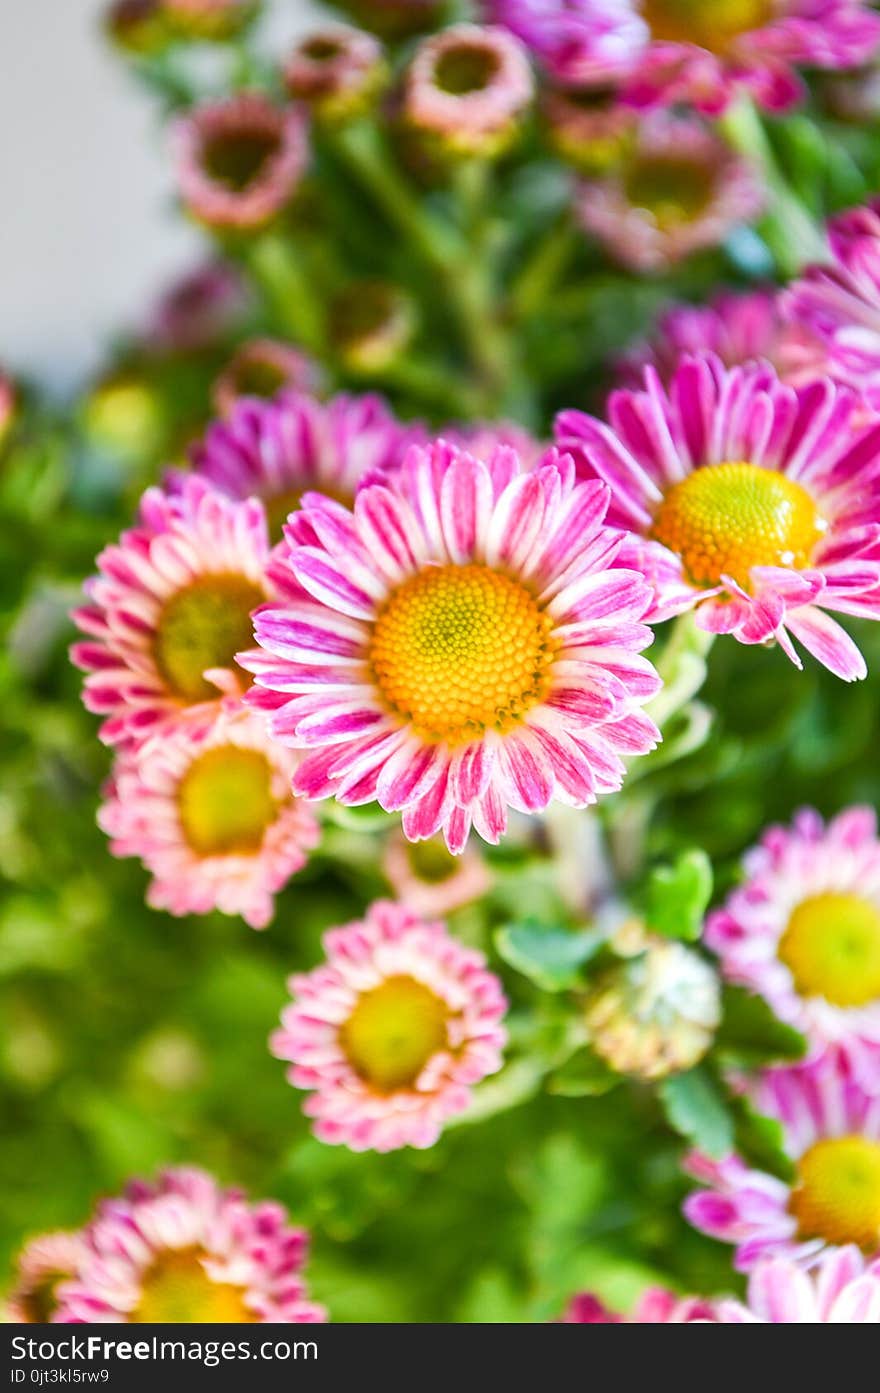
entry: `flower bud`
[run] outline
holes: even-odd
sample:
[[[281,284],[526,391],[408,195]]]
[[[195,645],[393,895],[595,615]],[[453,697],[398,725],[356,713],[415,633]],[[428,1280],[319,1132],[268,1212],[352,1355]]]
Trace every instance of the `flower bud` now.
[[[219,415],[228,417],[236,403],[242,397],[271,398],[284,389],[314,392],[320,384],[320,372],[317,365],[300,351],[285,343],[268,338],[256,338],[241,344],[215,382],[212,392],[213,403]]]
[[[397,360],[410,343],[415,329],[415,317],[412,302],[398,287],[383,281],[368,281],[358,283],[346,289],[334,300],[330,315],[330,337],[335,352],[345,370],[354,375],[370,375],[384,370]]]
[[[284,82],[289,95],[309,105],[316,119],[329,123],[337,123],[358,117],[369,109],[385,84],[387,70],[381,45],[370,33],[342,25],[329,25],[308,36],[295,46],[284,66]]]

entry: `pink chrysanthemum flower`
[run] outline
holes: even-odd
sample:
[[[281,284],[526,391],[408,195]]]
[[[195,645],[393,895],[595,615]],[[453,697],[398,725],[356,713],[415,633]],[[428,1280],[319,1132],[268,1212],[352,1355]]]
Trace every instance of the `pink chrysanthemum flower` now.
[[[582,173],[591,177],[604,174],[622,160],[637,131],[639,115],[633,108],[622,103],[617,88],[605,85],[577,89],[551,88],[542,94],[540,106],[543,128],[551,147],[560,158]]]
[[[219,261],[207,263],[187,272],[162,295],[152,311],[144,330],[144,336],[150,347],[163,352],[195,352],[210,346],[229,331],[248,310],[248,291],[239,273],[230,265]]]
[[[850,211],[833,220],[829,227],[832,262],[812,267],[782,295],[782,307],[789,320],[819,344],[814,358],[817,372],[823,372],[863,393],[874,408],[880,408],[880,203]]]
[[[410,910],[389,901],[371,905],[364,919],[334,930],[325,936],[326,961],[309,974],[291,977],[289,986],[293,1000],[282,1013],[282,1027],[270,1040],[274,1055],[293,1064],[287,1075],[293,1086],[312,1091],[303,1108],[315,1120],[314,1133],[323,1142],[345,1144],[353,1150],[389,1151],[405,1146],[427,1148],[435,1144],[447,1119],[467,1109],[473,1085],[500,1069],[506,1036],[502,1021],[507,1005],[498,978],[486,968],[484,955],[451,939],[442,922],[422,922]]]
[[[297,107],[276,107],[260,92],[242,92],[225,100],[205,104],[177,119],[171,131],[180,195],[189,212],[199,221],[217,230],[246,231],[264,226],[293,198],[309,160],[305,118]]]
[[[583,229],[600,239],[615,259],[642,272],[659,271],[701,249],[719,245],[735,225],[752,220],[761,209],[765,194],[753,169],[720,138],[696,120],[661,113],[641,124],[634,142],[607,174],[581,183],[575,208]]]
[[[194,469],[215,488],[236,500],[256,496],[265,502],[271,534],[277,537],[288,514],[299,507],[304,494],[315,491],[350,506],[364,477],[396,471],[411,440],[421,438],[422,428],[400,424],[380,397],[339,395],[323,403],[305,394],[286,392],[272,402],[241,401],[235,405],[226,421],[213,424],[191,454]]]
[[[658,690],[659,678],[640,653],[650,640],[642,619],[648,597],[645,580],[636,571],[609,569],[623,539],[603,526],[608,491],[598,483],[577,484],[571,461],[552,452],[545,463],[522,475],[515,452],[500,447],[487,464],[443,442],[411,450],[391,485],[362,487],[352,513],[312,494],[290,521],[274,569],[288,603],[264,607],[256,623],[262,654],[245,659],[257,682],[251,699],[270,710],[274,737],[310,751],[294,776],[297,792],[357,805],[375,799],[388,811],[402,811],[406,837],[421,841],[443,830],[450,850],[462,851],[472,823],[483,838],[497,843],[507,826],[507,808],[539,813],[555,798],[580,808],[622,785],[625,757],[652,749],[658,732],[640,707]]]
[[[104,1201],[82,1233],[83,1249],[74,1275],[58,1288],[59,1308],[53,1320],[64,1323],[311,1323],[326,1320],[325,1311],[309,1299],[301,1276],[309,1240],[304,1230],[290,1227],[284,1207],[272,1201],[249,1203],[239,1189],[222,1189],[212,1177],[197,1169],[179,1168],[162,1173],[155,1183],[133,1181],[122,1198]]]
[[[258,499],[231,502],[200,479],[186,478],[176,496],[152,487],[142,498],[139,524],[98,555],[99,574],[85,584],[89,603],[74,612],[74,620],[87,638],[73,646],[70,657],[87,673],[83,698],[88,709],[106,717],[100,733],[106,744],[123,745],[138,742],[186,717],[208,726],[225,699],[237,704],[249,683],[236,658],[254,642],[250,613],[274,594],[266,575],[269,548],[264,511]]]
[[[639,345],[621,360],[621,386],[637,391],[644,383],[644,367],[652,365],[665,385],[671,381],[682,357],[711,352],[727,367],[766,361],[774,367],[781,380],[799,386],[822,373],[815,370],[817,345],[810,335],[788,322],[782,312],[778,291],[768,287],[743,292],[723,291],[705,305],[682,304],[673,306],[661,317],[649,342]]]
[[[584,470],[607,481],[614,495],[610,519],[630,531],[630,543],[656,586],[658,617],[696,606],[696,624],[710,632],[731,633],[744,644],[776,640],[798,667],[792,636],[839,677],[850,680],[865,676],[864,659],[852,640],[828,614],[829,610],[868,618],[880,616],[880,419],[855,419],[856,402],[851,393],[822,379],[797,390],[780,382],[768,364],[726,370],[716,357],[683,359],[667,389],[651,367],[645,371],[645,391],[612,393],[606,424],[575,410],[563,412],[556,422],[559,447],[573,452]]]
[[[708,920],[704,940],[719,955],[725,977],[764,996],[778,1016],[805,1033],[816,1052],[832,1044],[841,1051],[845,1067],[853,1072],[868,1091],[880,1091],[880,846],[875,813],[870,808],[854,806],[825,825],[814,810],[801,810],[791,827],[771,827],[745,859],[746,880]]]
[[[53,1318],[57,1305],[57,1287],[76,1271],[83,1249],[83,1239],[79,1233],[61,1231],[37,1236],[25,1244],[16,1261],[12,1288],[0,1310],[0,1317],[18,1323],[47,1323]]]
[[[443,916],[482,897],[492,887],[493,877],[480,852],[468,846],[460,856],[452,856],[440,837],[413,844],[401,832],[392,834],[387,843],[382,858],[382,870],[398,901],[422,916]]]
[[[282,341],[263,337],[248,340],[240,345],[214,383],[212,394],[214,404],[219,414],[224,417],[230,416],[235,405],[243,397],[272,398],[283,390],[296,390],[306,393],[314,392],[320,385],[321,377],[319,366],[301,351]]]
[[[518,40],[505,30],[462,23],[448,28],[422,41],[407,72],[401,114],[413,128],[436,139],[444,148],[456,153],[489,155],[502,150],[516,131],[518,121],[532,100],[535,85],[527,54]]]
[[[750,1168],[735,1154],[719,1163],[697,1153],[688,1158],[685,1169],[708,1188],[691,1195],[685,1202],[685,1215],[694,1226],[718,1240],[736,1245],[736,1270],[749,1271],[765,1258],[787,1257],[809,1268],[827,1249],[854,1244],[869,1257],[880,1252],[880,1096],[868,1094],[843,1071],[838,1054],[832,1051],[809,1065],[767,1070],[749,1092],[758,1111],[782,1124],[785,1150],[795,1169],[791,1183]]]
[[[286,89],[291,97],[307,102],[319,118],[332,121],[348,119],[362,112],[378,94],[385,81],[387,72],[382,45],[368,32],[340,24],[328,24],[306,36],[297,43],[285,62],[283,72]]]
[[[295,761],[293,754],[268,738],[263,720],[248,711],[221,714],[206,736],[181,723],[161,740],[121,757],[114,772],[107,799],[99,813],[100,826],[111,838],[111,849],[116,856],[138,856],[153,875],[147,903],[176,915],[207,913],[214,909],[243,918],[253,928],[265,928],[274,914],[274,896],[303,865],[318,839],[318,824],[307,806],[292,794],[290,784]]]
[[[850,1246],[826,1254],[812,1273],[805,1272],[797,1263],[781,1258],[761,1264],[750,1276],[747,1305],[726,1298],[717,1303],[717,1319],[719,1323],[865,1323],[880,1324],[880,1260],[867,1265],[857,1248]]]
[[[866,0],[486,0],[488,16],[508,26],[529,44],[559,82],[575,86],[613,75],[624,80],[628,99],[638,105],[687,104],[712,115],[723,111],[737,93],[744,90],[761,105],[773,111],[789,108],[804,92],[797,67],[840,69],[855,67],[869,59],[880,42],[880,21]]]
[[[573,1297],[563,1319],[563,1323],[717,1323],[718,1318],[713,1304],[702,1297],[682,1297],[662,1287],[649,1287],[643,1292],[631,1317],[625,1317],[608,1310],[596,1296],[590,1293],[579,1293]]]

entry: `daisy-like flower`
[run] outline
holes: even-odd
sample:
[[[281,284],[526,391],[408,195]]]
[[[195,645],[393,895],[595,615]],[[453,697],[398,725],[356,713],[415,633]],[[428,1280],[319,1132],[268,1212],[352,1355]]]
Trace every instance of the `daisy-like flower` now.
[[[492,156],[505,148],[516,133],[521,116],[532,101],[534,84],[527,53],[517,39],[503,29],[458,23],[421,42],[406,75],[402,111],[405,122],[452,154]]]
[[[684,1214],[695,1227],[723,1242],[736,1245],[735,1267],[748,1272],[765,1258],[785,1257],[810,1268],[827,1249],[854,1245],[869,1257],[880,1253],[880,1096],[868,1094],[843,1071],[837,1052],[830,1051],[811,1064],[767,1070],[749,1090],[758,1112],[781,1123],[786,1153],[795,1167],[791,1183],[750,1168],[735,1154],[720,1162],[693,1153],[686,1162],[686,1170],[708,1188],[690,1195],[685,1203]]]
[[[611,167],[619,163],[636,133],[639,117],[633,108],[622,103],[617,89],[608,85],[570,89],[558,87],[550,88],[542,94],[540,105],[543,127],[550,146],[561,159],[585,175],[594,176],[603,174]]]
[[[632,1315],[627,1317],[612,1312],[592,1293],[579,1293],[573,1297],[563,1318],[563,1323],[717,1323],[718,1317],[714,1304],[701,1297],[682,1297],[662,1287],[648,1287],[641,1296]]]
[[[791,324],[782,313],[778,292],[770,287],[741,292],[724,290],[705,305],[676,304],[661,317],[650,341],[635,348],[621,362],[621,385],[637,390],[644,382],[644,368],[651,364],[666,385],[671,381],[682,357],[711,352],[727,367],[766,361],[775,368],[781,380],[799,385],[821,375],[821,366],[816,370],[818,344],[806,332]]]
[[[214,383],[212,394],[215,407],[221,416],[228,417],[236,403],[243,397],[272,398],[283,390],[315,391],[320,384],[320,370],[317,364],[301,351],[284,342],[269,338],[254,338],[241,344]]]
[[[825,825],[815,810],[801,810],[791,827],[771,827],[745,859],[745,883],[731,894],[724,907],[709,915],[704,940],[719,956],[724,976],[763,996],[779,1017],[804,1032],[817,1053],[830,1045],[840,1050],[845,1067],[855,1074],[867,1091],[880,1092],[880,850],[875,813],[870,808],[854,806]]]
[[[240,275],[231,265],[218,261],[205,263],[189,271],[163,294],[153,309],[144,330],[144,337],[149,346],[158,351],[183,353],[198,351],[211,345],[229,331],[248,309],[248,291]]]
[[[254,642],[250,613],[273,594],[265,574],[269,551],[264,510],[258,499],[230,502],[202,479],[187,478],[176,495],[153,487],[142,497],[139,524],[98,555],[99,574],[85,584],[89,603],[74,612],[74,620],[87,638],[70,649],[73,661],[87,672],[83,698],[88,709],[106,717],[100,733],[105,744],[137,743],[184,718],[208,726],[225,700],[238,703],[249,681],[235,659]]]
[[[192,465],[198,474],[226,496],[241,500],[255,495],[265,503],[272,537],[277,536],[288,514],[299,507],[304,494],[315,490],[350,506],[362,480],[370,474],[396,470],[410,442],[423,434],[421,428],[405,426],[395,419],[381,398],[373,395],[355,396],[339,395],[323,403],[306,394],[285,392],[272,402],[239,401],[224,422],[213,424],[192,452]]]
[[[304,1231],[290,1226],[284,1207],[272,1201],[249,1203],[240,1190],[221,1188],[211,1176],[197,1169],[179,1168],[162,1173],[155,1183],[133,1181],[121,1198],[104,1201],[82,1233],[83,1248],[73,1275],[58,1288],[59,1307],[53,1320],[64,1323],[311,1323],[326,1320],[326,1312],[309,1299],[301,1276],[309,1241]]]
[[[842,214],[828,226],[832,258],[829,264],[813,266],[782,295],[782,307],[788,319],[818,342],[816,369],[862,392],[875,409],[880,408],[880,202]]]
[[[720,1020],[720,995],[717,978],[707,963],[697,954],[680,943],[649,939],[641,952],[609,969],[597,982],[587,1001],[585,1017],[594,1050],[616,1071],[647,1079],[657,1079],[692,1067],[707,1053]]]
[[[577,484],[571,460],[552,453],[544,464],[523,475],[514,451],[500,447],[486,464],[442,441],[426,448],[412,447],[391,485],[362,486],[352,512],[312,494],[290,521],[275,566],[288,603],[263,607],[255,629],[263,652],[243,660],[255,675],[254,702],[270,710],[274,737],[309,751],[295,776],[295,789],[306,796],[356,804],[377,800],[386,811],[402,811],[405,836],[418,841],[444,831],[450,851],[462,851],[472,823],[483,838],[497,843],[507,826],[507,807],[536,814],[555,798],[579,808],[620,787],[624,774],[623,758],[648,751],[657,741],[657,729],[640,708],[660,686],[655,670],[640,654],[650,637],[641,621],[649,591],[640,573],[610,568],[623,538],[603,526],[608,491],[599,483]]]
[[[810,1274],[795,1262],[781,1258],[763,1263],[750,1275],[747,1304],[728,1299],[718,1301],[716,1318],[719,1323],[865,1323],[880,1324],[880,1260],[867,1265],[858,1248],[850,1246],[827,1253]]]
[[[423,1149],[435,1144],[446,1121],[467,1108],[472,1086],[500,1068],[506,1036],[502,1021],[507,1006],[498,978],[487,969],[483,955],[451,938],[441,922],[422,922],[408,909],[389,901],[371,905],[364,919],[331,931],[324,938],[326,961],[309,974],[291,977],[289,986],[293,1001],[282,1013],[282,1026],[270,1040],[274,1055],[293,1064],[287,1075],[293,1086],[311,1091],[303,1110],[315,1120],[314,1133],[323,1142],[345,1144],[353,1150],[390,1151],[407,1145]]]
[[[603,176],[582,182],[576,198],[576,212],[582,227],[600,240],[617,260],[642,272],[659,271],[701,249],[719,245],[735,225],[752,220],[762,208],[764,192],[751,166],[710,130],[693,118],[671,117],[663,112],[643,122],[633,143],[625,149],[621,160]]]
[[[841,678],[851,680],[865,676],[865,662],[855,643],[826,611],[869,617],[880,616],[880,419],[857,416],[854,395],[824,379],[797,389],[781,384],[769,364],[726,370],[714,355],[682,360],[667,389],[648,367],[643,391],[612,393],[606,424],[577,411],[564,411],[557,421],[557,443],[575,454],[585,472],[607,480],[615,497],[609,518],[630,531],[630,542],[656,587],[658,616],[696,607],[696,624],[709,632],[730,633],[747,645],[775,639],[798,667],[792,637]]]
[[[193,217],[211,228],[233,231],[249,231],[266,225],[290,202],[296,192],[309,159],[305,118],[298,107],[276,107],[260,92],[242,92],[225,100],[204,104],[176,120],[171,131],[180,197]]]
[[[283,77],[289,95],[308,104],[319,119],[331,122],[351,119],[367,110],[381,91],[387,78],[387,69],[381,44],[368,32],[339,24],[331,24],[311,33],[296,44],[284,64]]]
[[[61,1231],[38,1236],[25,1244],[16,1261],[12,1288],[0,1312],[6,1319],[18,1323],[49,1323],[57,1307],[57,1287],[75,1272],[83,1249],[83,1240],[78,1233]]]
[[[252,928],[264,928],[274,915],[273,897],[303,865],[318,839],[317,822],[308,807],[290,792],[295,756],[269,739],[263,721],[251,712],[221,713],[207,735],[180,724],[161,740],[120,757],[98,822],[110,838],[114,855],[139,857],[153,875],[147,903],[176,915],[219,911],[241,915]]]
[[[737,92],[746,91],[763,107],[775,111],[790,107],[804,92],[797,69],[801,66],[839,70],[866,63],[880,43],[880,21],[866,0],[487,0],[486,11],[495,21],[506,24],[526,42],[559,81],[573,85],[610,75],[625,79],[627,98],[638,105],[685,103],[712,115],[724,110]]]
[[[483,896],[492,885],[492,874],[479,852],[469,846],[460,856],[452,856],[440,837],[413,844],[400,832],[392,835],[387,842],[382,859],[382,870],[397,899],[418,914],[425,916],[444,915]]]
[[[236,36],[249,24],[261,8],[261,0],[158,0],[174,36],[184,39],[206,41],[222,41]]]

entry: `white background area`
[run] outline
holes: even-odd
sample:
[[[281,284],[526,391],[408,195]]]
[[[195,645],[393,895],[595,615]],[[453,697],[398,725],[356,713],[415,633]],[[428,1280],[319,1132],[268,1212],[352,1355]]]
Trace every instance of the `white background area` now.
[[[104,345],[120,328],[140,323],[153,295],[177,273],[197,261],[205,244],[174,208],[172,175],[163,155],[163,134],[155,104],[126,70],[125,61],[108,47],[98,27],[104,0],[0,0],[0,362],[61,392],[72,389],[99,362]],[[314,19],[318,8],[306,0],[272,0],[268,32],[273,48]]]

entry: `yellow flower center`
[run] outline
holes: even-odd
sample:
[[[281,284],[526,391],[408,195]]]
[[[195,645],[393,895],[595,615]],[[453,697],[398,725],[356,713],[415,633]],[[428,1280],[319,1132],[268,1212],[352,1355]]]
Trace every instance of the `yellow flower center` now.
[[[529,710],[547,696],[553,653],[551,635],[553,622],[524,586],[482,564],[429,567],[409,579],[392,595],[375,624],[369,657],[375,680],[389,708],[413,724],[425,739],[465,743],[489,729],[504,731],[521,722]]]
[[[751,569],[756,566],[804,567],[809,564],[813,548],[826,529],[812,498],[801,485],[781,473],[744,462],[731,462],[697,469],[668,491],[656,514],[651,535],[680,556],[689,579],[698,586],[718,585],[726,574],[748,590]]]
[[[718,53],[724,53],[740,35],[762,28],[773,15],[774,0],[643,0],[641,10],[655,40],[695,44]]]
[[[232,574],[218,574],[202,578],[171,596],[160,612],[154,643],[154,656],[159,671],[174,693],[187,702],[193,703],[217,697],[217,689],[204,678],[205,671],[214,668],[235,668],[234,655],[254,645],[251,611],[265,601],[265,595],[257,585],[243,577]]]
[[[805,997],[819,996],[839,1007],[856,1007],[880,999],[880,909],[859,895],[831,892],[806,899],[795,909],[779,942],[778,956],[791,972],[798,992]]]
[[[130,1323],[254,1323],[257,1318],[244,1304],[244,1289],[233,1284],[215,1282],[208,1276],[203,1263],[206,1253],[197,1249],[165,1252],[143,1276],[140,1302],[129,1317]]]
[[[340,1030],[340,1043],[354,1070],[377,1091],[388,1093],[412,1087],[431,1057],[447,1047],[447,1022],[450,1008],[427,987],[409,976],[390,977],[377,987],[361,995],[351,1015]]]
[[[264,753],[228,745],[210,749],[193,761],[181,780],[178,790],[179,815],[185,838],[191,849],[201,856],[247,854],[259,851],[267,828],[276,819],[278,810],[271,788],[271,769]]]
[[[856,1134],[817,1142],[801,1158],[798,1164],[798,1179],[790,1201],[790,1211],[797,1220],[801,1238],[820,1238],[833,1244],[853,1243],[868,1251],[876,1250],[880,1241],[880,1143]]]
[[[649,154],[641,155],[636,154],[625,168],[624,187],[627,200],[633,207],[645,210],[651,214],[656,224],[662,229],[674,228],[693,221],[703,213],[712,197],[714,186],[714,170],[704,162],[670,155]]]

